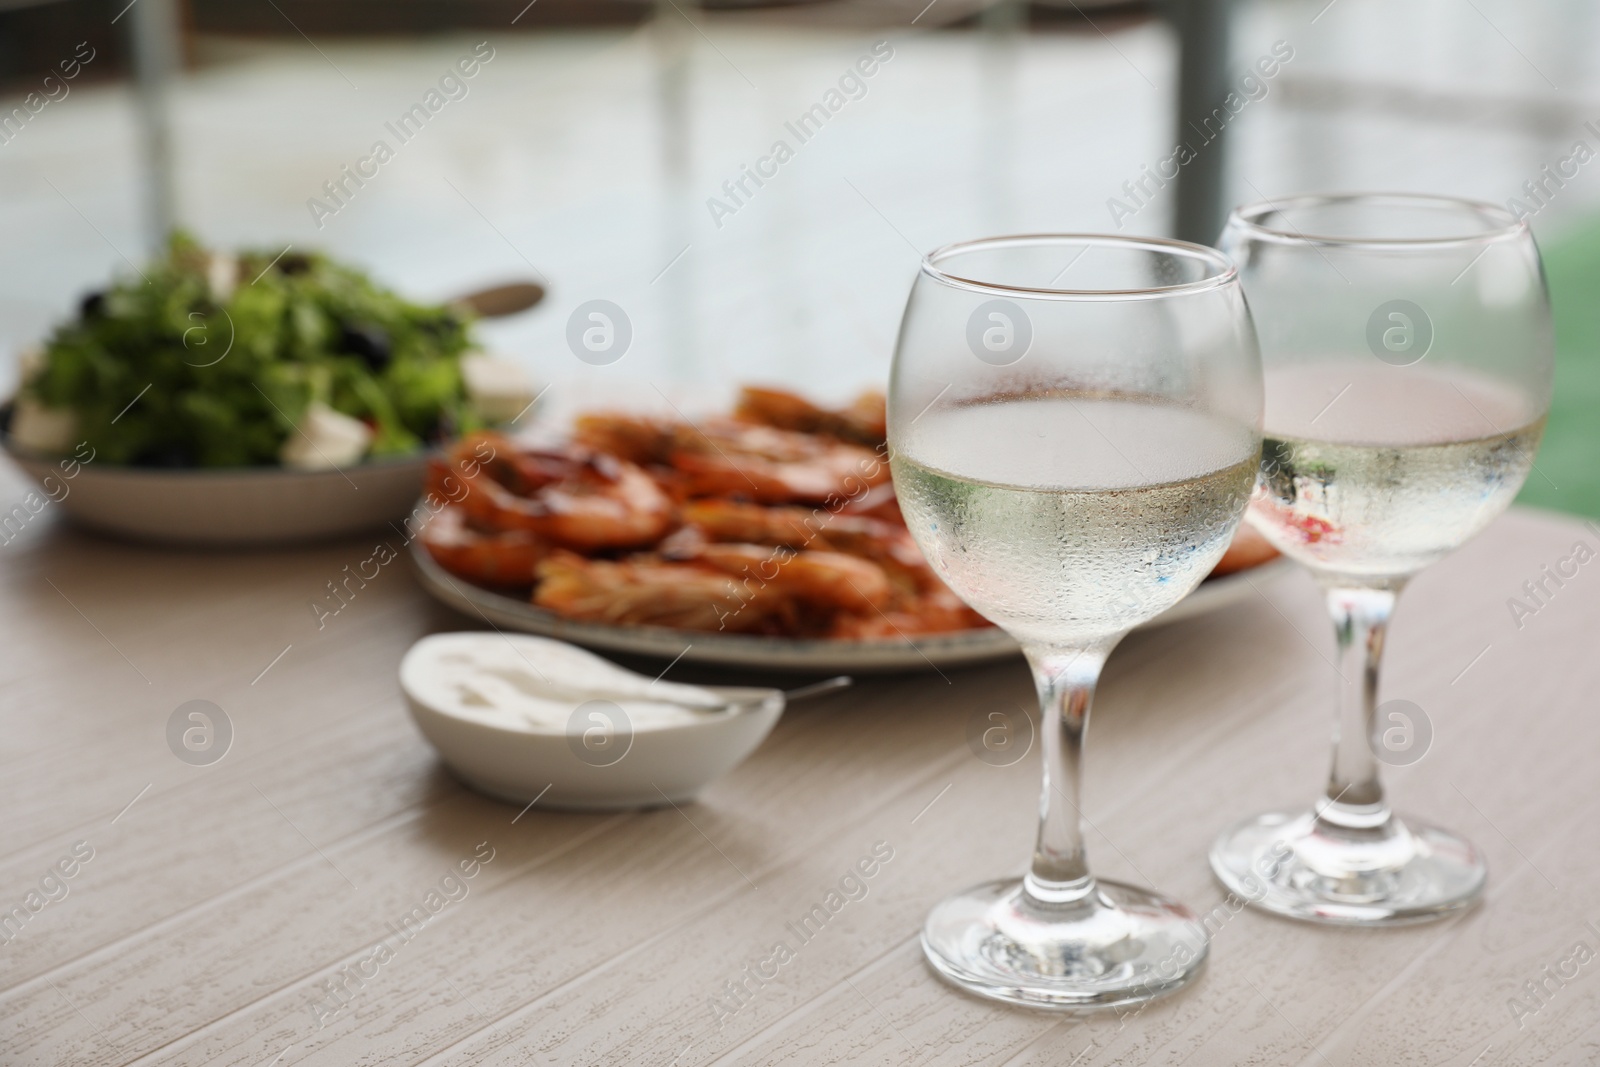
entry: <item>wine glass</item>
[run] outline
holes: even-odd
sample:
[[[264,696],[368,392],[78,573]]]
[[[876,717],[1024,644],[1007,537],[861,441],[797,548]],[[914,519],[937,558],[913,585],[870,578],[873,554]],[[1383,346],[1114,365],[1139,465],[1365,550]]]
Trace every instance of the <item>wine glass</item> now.
[[[1302,919],[1370,925],[1425,920],[1468,906],[1480,895],[1487,875],[1483,857],[1469,842],[1443,830],[1394,816],[1386,803],[1379,763],[1412,763],[1426,751],[1414,705],[1378,705],[1378,668],[1391,611],[1405,581],[1476,534],[1509,504],[1533,465],[1550,402],[1553,365],[1552,326],[1539,255],[1526,224],[1497,206],[1445,197],[1398,195],[1309,195],[1234,210],[1219,243],[1236,258],[1262,340],[1266,398],[1264,453],[1248,520],[1284,554],[1308,567],[1323,589],[1335,627],[1340,690],[1331,775],[1315,809],[1250,818],[1222,834],[1211,851],[1211,865],[1224,883],[1270,911]]]
[[[1032,671],[1042,709],[1044,776],[1036,845],[1027,875],[982,884],[939,903],[926,920],[922,945],[933,967],[952,983],[985,997],[1035,1006],[1092,1007],[1139,1002],[1179,988],[1205,960],[1208,939],[1190,910],[1149,890],[1096,879],[1087,866],[1079,813],[1081,754],[1092,695],[1105,658],[1128,630],[1173,606],[1205,577],[1229,544],[1254,486],[1260,451],[1260,363],[1251,320],[1231,262],[1214,249],[1173,241],[1090,235],[1031,235],[988,239],[945,247],[926,257],[907,301],[891,376],[888,423],[893,478],[907,524],[925,556],[958,596],[1020,641]]]

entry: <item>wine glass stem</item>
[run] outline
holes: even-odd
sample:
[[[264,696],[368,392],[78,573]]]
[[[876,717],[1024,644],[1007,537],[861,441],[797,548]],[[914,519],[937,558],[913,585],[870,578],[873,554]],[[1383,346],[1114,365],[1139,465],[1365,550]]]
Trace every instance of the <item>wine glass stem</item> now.
[[[1024,892],[1037,903],[1049,906],[1068,906],[1091,895],[1095,888],[1084,848],[1079,807],[1083,747],[1094,689],[1113,640],[1102,646],[1027,651],[1041,705],[1043,769],[1039,827],[1031,869],[1024,879]]]
[[[1328,583],[1324,586],[1327,603],[1336,631],[1340,685],[1338,717],[1334,738],[1332,766],[1324,800],[1318,807],[1318,820],[1345,831],[1382,831],[1391,819],[1372,742],[1377,726],[1377,696],[1380,665],[1388,622],[1397,598],[1399,582],[1360,586]]]

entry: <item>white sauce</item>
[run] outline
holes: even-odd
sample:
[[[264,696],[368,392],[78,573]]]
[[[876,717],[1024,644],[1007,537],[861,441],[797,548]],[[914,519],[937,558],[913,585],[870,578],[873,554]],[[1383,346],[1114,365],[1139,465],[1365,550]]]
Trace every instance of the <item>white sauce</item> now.
[[[504,729],[546,733],[582,732],[590,723],[573,712],[587,701],[605,700],[621,708],[635,731],[691,724],[730,709],[726,699],[702,687],[667,682],[640,675],[572,645],[532,635],[468,632],[432,635],[414,644],[399,666],[402,688],[415,700],[445,714]]]

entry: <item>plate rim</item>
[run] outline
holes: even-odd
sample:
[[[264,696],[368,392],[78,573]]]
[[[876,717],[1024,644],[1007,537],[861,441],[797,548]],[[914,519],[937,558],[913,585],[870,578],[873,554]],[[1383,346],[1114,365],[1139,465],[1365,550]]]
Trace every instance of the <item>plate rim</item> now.
[[[710,666],[791,668],[797,670],[911,671],[988,663],[1021,655],[1017,641],[997,626],[903,639],[796,638],[704,632],[643,625],[622,626],[568,619],[524,600],[456,578],[435,561],[417,537],[407,545],[420,584],[433,598],[469,617],[475,614],[498,630],[501,624],[520,632],[541,635],[608,652],[678,659]],[[1293,565],[1282,556],[1214,580],[1213,593],[1229,592],[1216,606],[1197,607],[1168,619],[1205,586],[1200,586],[1171,609],[1135,629],[1153,628],[1226,607],[1241,583],[1253,587],[1245,576],[1274,577]]]

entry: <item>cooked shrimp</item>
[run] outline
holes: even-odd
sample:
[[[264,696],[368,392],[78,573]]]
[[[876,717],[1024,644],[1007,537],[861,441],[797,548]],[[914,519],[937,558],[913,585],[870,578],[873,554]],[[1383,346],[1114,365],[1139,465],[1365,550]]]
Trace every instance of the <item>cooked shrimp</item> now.
[[[840,418],[858,437],[862,442],[875,446],[884,444],[887,438],[886,417],[886,395],[878,391],[868,391],[861,394],[837,413]]]
[[[1209,576],[1219,577],[1257,566],[1277,556],[1278,552],[1265,537],[1248,524],[1241,524],[1224,554]]]
[[[892,481],[886,481],[869,489],[866,493],[846,502],[840,510],[843,514],[867,516],[883,520],[904,527],[904,520]]]
[[[642,468],[616,457],[577,449],[550,451],[521,449],[500,437],[492,460],[471,466],[452,454],[451,465],[461,474],[467,490],[459,503],[476,522],[491,530],[525,530],[571,549],[602,550],[648,546],[661,538],[674,524],[674,503]]]
[[[418,539],[436,562],[447,571],[469,581],[492,586],[527,588],[535,583],[535,567],[549,551],[548,544],[530,532],[518,530],[494,533],[481,532],[470,527],[465,509],[447,505],[422,526]]]
[[[651,624],[689,629],[736,632],[826,633],[840,612],[873,612],[889,600],[892,591],[884,574],[868,561],[835,553],[789,551],[750,545],[708,545],[692,560],[672,560],[643,556],[617,562],[587,560],[565,552],[555,553],[538,565],[539,584],[533,602],[568,617],[618,624]]]
[[[664,535],[674,524],[673,502],[646,472],[629,462],[601,454],[582,457],[572,475],[539,491],[535,499],[536,508],[528,510],[537,529],[542,522],[549,537],[568,546],[594,549],[637,547],[651,544]]]
[[[577,445],[643,465],[666,464],[674,447],[674,429],[677,424],[634,414],[617,412],[598,412],[581,415],[574,424],[573,440]]]
[[[849,553],[879,562],[891,561],[900,566],[925,568],[925,562],[904,526],[868,516],[830,513],[826,510],[791,506],[765,506],[729,500],[714,499],[691,501],[680,512],[686,525],[701,530],[709,540],[820,549]]]
[[[828,438],[762,426],[715,419],[698,426],[678,426],[669,463],[683,475],[688,495],[745,497],[763,503],[836,503],[858,496],[890,479],[889,467],[870,450]]]
[[[869,393],[843,409],[826,409],[783,391],[751,388],[741,395],[737,417],[712,418],[697,424],[618,412],[580,416],[571,446],[538,451],[493,434],[469,436],[429,469],[429,490],[451,501],[424,533],[424,547],[450,571],[485,585],[534,585],[533,603],[569,618],[618,625],[651,625],[698,631],[889,640],[990,625],[957,598],[921,556],[898,509],[886,457],[883,396]]]
[[[645,557],[616,562],[589,560],[567,552],[557,552],[539,564],[537,571],[539,582],[532,602],[568,618],[612,624],[653,625],[700,631],[749,632],[785,632],[795,623],[796,606],[774,589],[745,589],[738,581],[721,571],[694,563],[674,562]]]
[[[686,525],[660,546],[663,554],[687,557],[704,554],[706,541],[736,541],[848,553],[875,564],[890,584],[890,597],[873,605],[874,610],[841,617],[834,626],[835,636],[892,637],[900,633],[931,633],[990,626],[955,595],[928,565],[904,526],[878,519],[790,507],[768,507],[728,501],[693,501],[682,510]]]
[[[790,506],[767,506],[740,501],[714,498],[687,502],[680,512],[685,525],[699,528],[710,541],[788,546],[794,548],[808,547],[821,536],[834,517],[825,510]]]
[[[621,457],[635,463],[673,471],[675,476],[658,475],[682,497],[742,497],[766,503],[793,502],[836,505],[854,501],[889,481],[889,469],[877,452],[836,438],[722,418],[712,419],[696,424],[673,422],[620,413],[583,415],[576,423],[574,439],[582,446]]]
[[[807,550],[796,552],[781,548],[744,544],[708,544],[695,555],[694,560],[736,577],[747,590],[773,590],[800,603],[821,608],[834,608],[846,611],[873,611],[888,603],[894,590],[882,569],[870,561],[843,553]]]
[[[883,443],[886,436],[885,396],[877,391],[864,393],[845,408],[834,410],[823,408],[796,394],[778,389],[748,386],[741,390],[735,413],[738,418],[792,431],[827,434],[849,442],[875,447]]]

